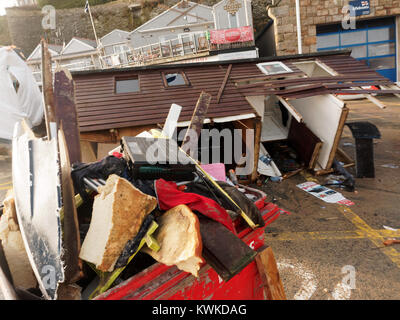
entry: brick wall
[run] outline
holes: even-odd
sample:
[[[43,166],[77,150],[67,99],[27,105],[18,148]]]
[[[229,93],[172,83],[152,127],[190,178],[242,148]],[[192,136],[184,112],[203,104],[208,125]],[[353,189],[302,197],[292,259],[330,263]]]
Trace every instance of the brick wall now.
[[[300,0],[302,40],[303,53],[316,52],[316,25],[334,23],[340,23],[345,15],[342,11],[343,7],[348,4],[348,0]],[[278,6],[269,9],[269,16],[274,19],[276,50],[278,55],[296,54],[298,46],[297,39],[296,11],[295,0],[282,0]],[[357,18],[358,19],[364,19],[374,17],[382,17],[387,16],[400,15],[400,0],[370,0],[371,13]]]

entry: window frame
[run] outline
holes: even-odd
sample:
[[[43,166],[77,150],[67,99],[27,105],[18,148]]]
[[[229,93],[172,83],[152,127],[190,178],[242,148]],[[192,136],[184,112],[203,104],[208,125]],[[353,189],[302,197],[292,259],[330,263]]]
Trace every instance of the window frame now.
[[[137,94],[142,92],[141,87],[141,78],[139,74],[135,74],[137,75],[121,76],[114,76],[114,95],[119,95],[117,96],[126,95],[132,95]],[[137,77],[139,90],[138,91],[128,92],[118,93],[117,90],[117,81],[131,80],[135,80],[137,79],[132,79],[133,77]]]
[[[161,75],[162,81],[165,89],[190,87],[191,85],[191,84],[186,74],[183,70],[174,70],[170,71],[167,72],[163,71],[162,70]],[[166,75],[170,74],[174,74],[176,73],[180,73],[182,76],[185,82],[185,84],[175,85],[172,86],[168,85],[167,78],[166,80]]]
[[[281,61],[271,61],[273,62],[268,62],[258,63],[257,66],[261,72],[268,76],[272,76],[280,74],[287,74],[295,72]],[[282,72],[270,73],[266,70],[265,70],[264,66],[269,65],[273,65],[275,64],[279,64],[285,71]]]
[[[350,49],[354,47],[366,46],[366,57],[356,57],[357,60],[365,61],[369,66],[369,60],[374,59],[381,58],[394,57],[395,61],[396,69],[397,67],[397,53],[395,49],[395,53],[375,56],[370,56],[370,49],[369,45],[373,45],[386,44],[396,43],[396,25],[388,22],[387,24],[381,26],[377,26],[369,27],[367,22],[361,29],[349,30],[341,30],[340,25],[336,25],[337,31],[322,32],[316,35],[317,36],[339,35],[339,45],[329,47],[317,48],[317,52],[336,50]],[[384,29],[394,29],[394,39],[389,40],[377,41],[370,41],[369,36],[369,31],[374,30],[382,30]],[[366,41],[361,43],[353,44],[349,44],[343,45],[341,39],[343,34],[349,34],[353,32],[358,32],[361,31],[366,31]]]

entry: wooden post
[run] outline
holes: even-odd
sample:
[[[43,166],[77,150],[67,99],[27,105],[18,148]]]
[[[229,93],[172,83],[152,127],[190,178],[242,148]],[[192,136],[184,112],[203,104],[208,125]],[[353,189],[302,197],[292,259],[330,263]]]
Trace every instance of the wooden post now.
[[[228,68],[225,75],[223,82],[219,90],[217,97],[217,103],[218,105],[225,89],[227,83],[229,79],[230,74],[232,69],[232,64],[229,64]]]
[[[251,177],[251,181],[252,183],[256,182],[258,174],[258,166],[260,149],[262,125],[260,117],[256,117],[254,121],[255,138],[254,151],[254,162],[253,171]]]
[[[200,96],[197,102],[196,107],[192,116],[192,118],[181,147],[184,150],[193,150],[197,149],[198,145],[198,139],[208,110],[212,97],[211,95],[203,91]],[[197,133],[196,134],[197,139],[193,139],[191,132]]]
[[[72,178],[71,177],[71,164],[68,153],[68,142],[64,133],[61,123],[58,135],[60,157],[61,177],[61,183],[63,206],[62,211],[63,215],[61,218],[63,222],[63,260],[65,264],[65,283],[67,284],[74,283],[82,277],[82,263],[79,258],[80,247],[80,239],[78,218],[75,203],[75,196]]]
[[[65,135],[69,159],[72,164],[76,162],[81,162],[81,155],[80,138],[78,126],[78,123],[74,98],[74,85],[70,71],[61,69],[55,72],[54,91],[55,119],[58,125],[62,122]]]
[[[42,88],[44,100],[44,105],[47,136],[50,140],[52,136],[56,136],[57,132],[52,132],[52,124],[55,124],[54,98],[53,91],[53,86],[52,63],[50,53],[48,49],[47,42],[43,39],[41,40],[42,58]]]
[[[284,289],[279,273],[274,255],[272,249],[268,247],[257,255],[255,259],[259,273],[263,283],[264,287],[264,293],[267,300],[286,300],[286,297]]]

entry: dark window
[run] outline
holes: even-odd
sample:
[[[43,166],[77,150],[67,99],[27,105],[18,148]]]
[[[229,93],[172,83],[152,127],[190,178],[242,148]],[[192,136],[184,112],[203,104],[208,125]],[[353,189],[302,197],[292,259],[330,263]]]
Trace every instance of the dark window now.
[[[116,79],[116,88],[115,90],[117,94],[124,93],[130,93],[139,92],[140,90],[139,80],[137,76],[135,77],[128,78],[122,79]]]
[[[187,79],[185,74],[182,72],[178,72],[174,73],[163,73],[164,81],[164,85],[168,87],[181,86],[185,86],[189,85],[189,83]]]

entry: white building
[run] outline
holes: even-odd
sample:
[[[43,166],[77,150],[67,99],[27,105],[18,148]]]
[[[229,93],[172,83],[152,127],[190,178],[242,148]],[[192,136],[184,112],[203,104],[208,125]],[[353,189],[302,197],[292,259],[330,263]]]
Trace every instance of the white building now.
[[[182,0],[167,10],[143,24],[128,34],[120,30],[115,30],[101,39],[103,50],[103,59],[104,65],[110,67],[132,65],[166,63],[185,60],[189,62],[198,61],[215,61],[235,58],[235,54],[221,55],[223,50],[230,49],[240,52],[240,58],[254,58],[259,57],[254,46],[254,39],[251,0],[223,0],[212,7],[185,0]],[[216,56],[217,52],[221,53]]]

